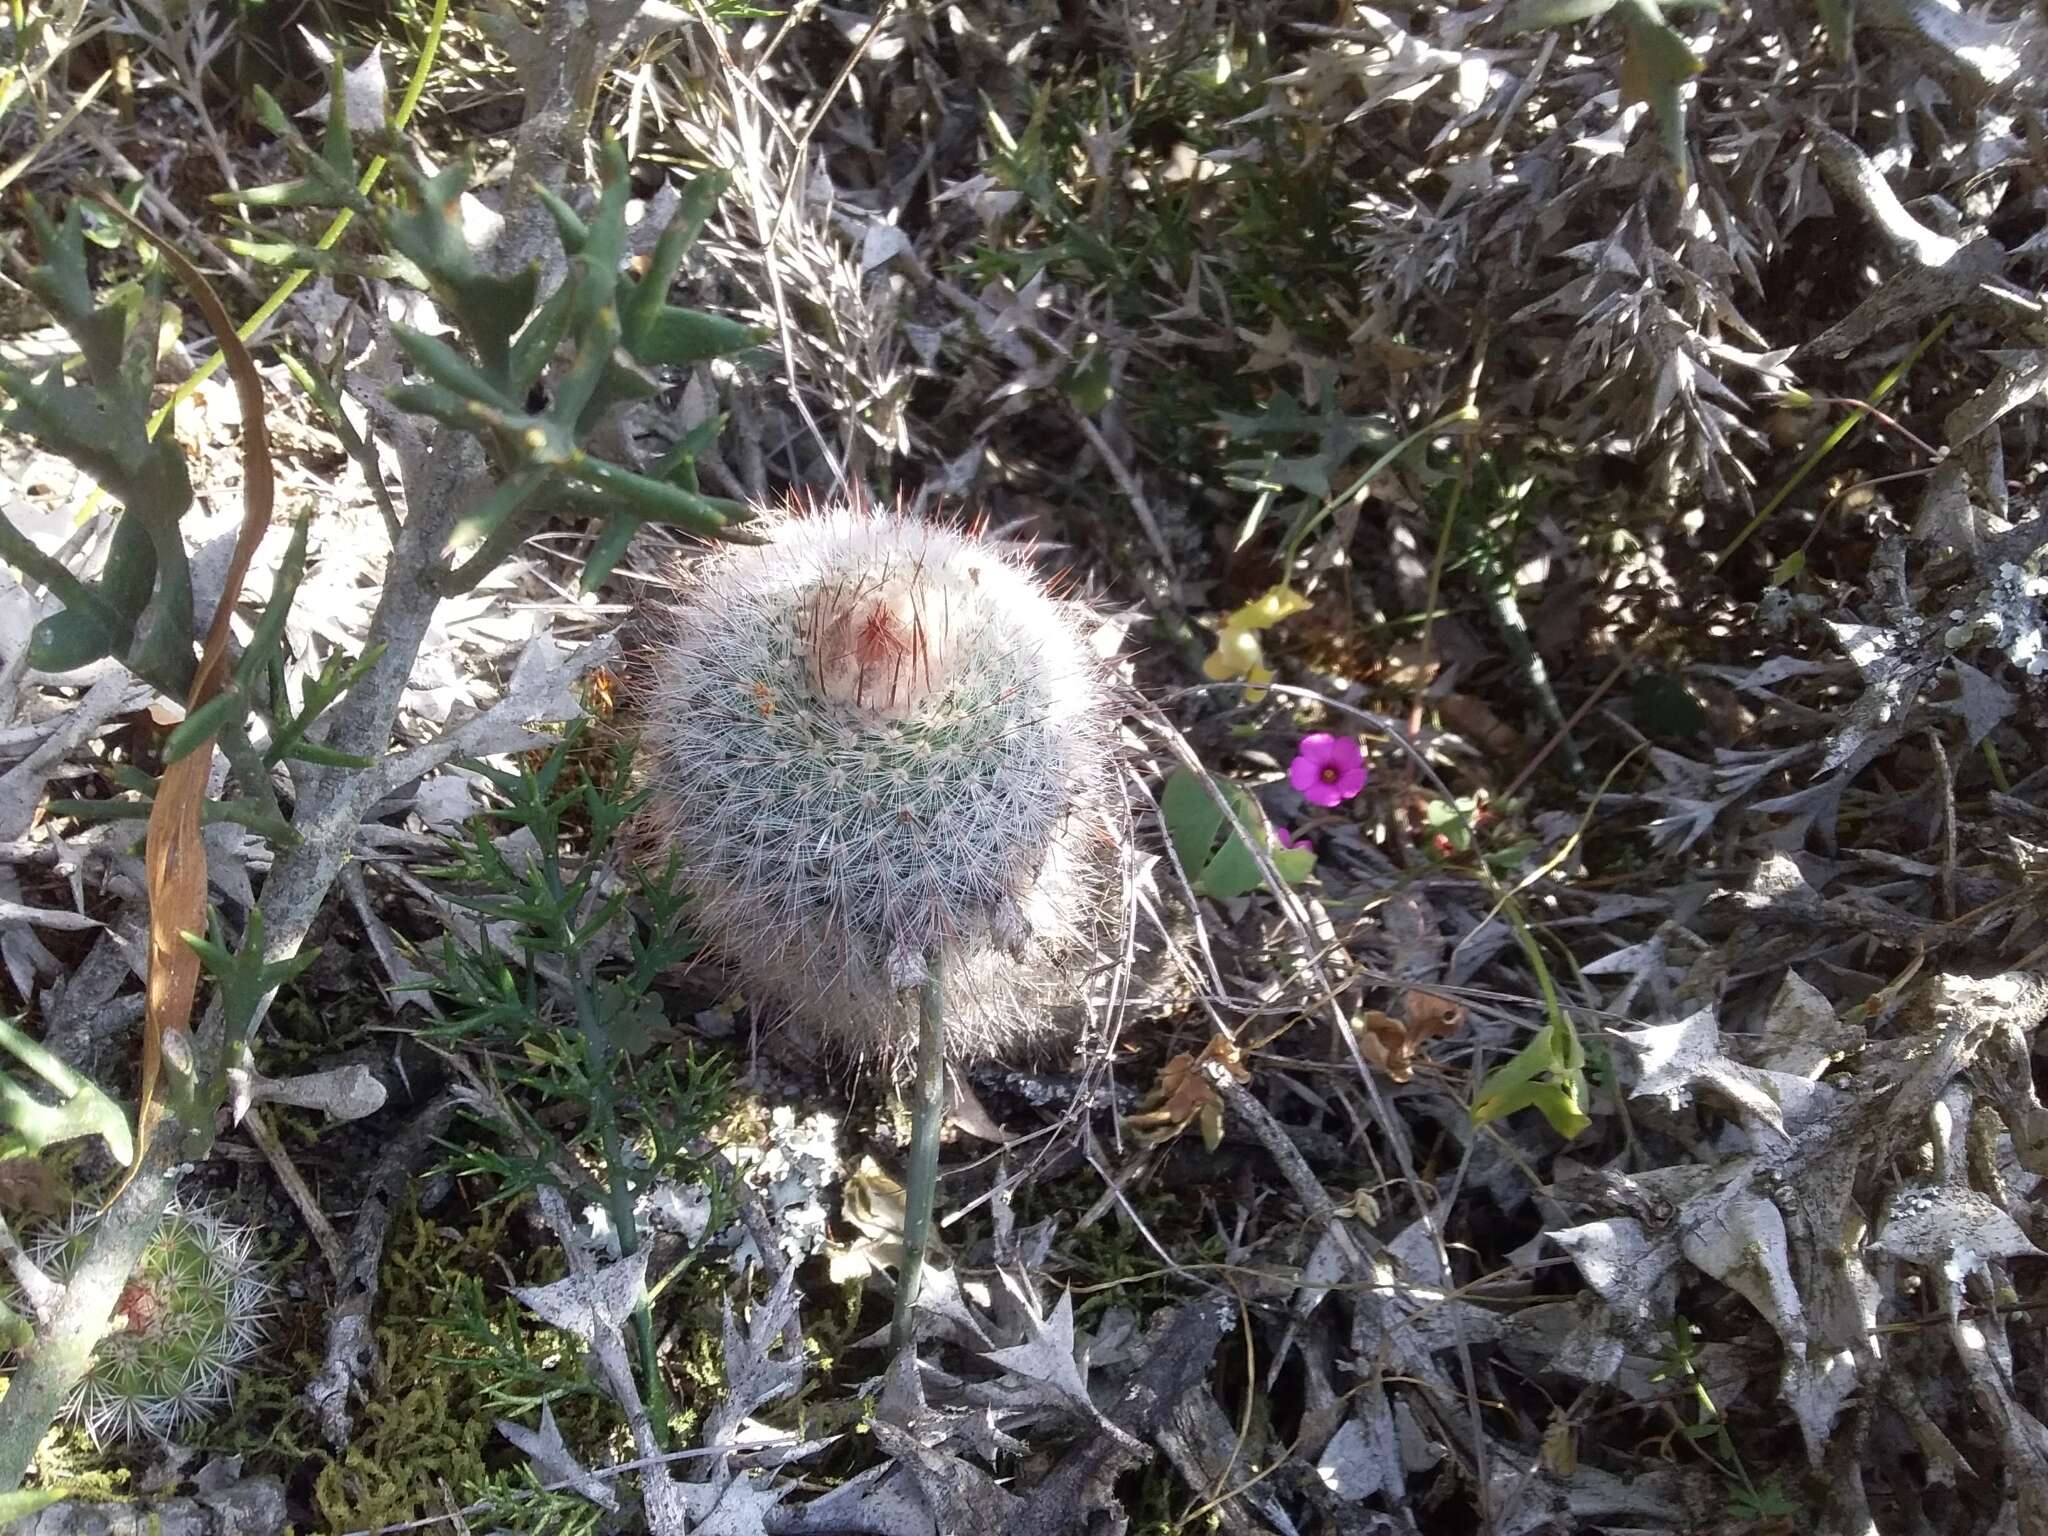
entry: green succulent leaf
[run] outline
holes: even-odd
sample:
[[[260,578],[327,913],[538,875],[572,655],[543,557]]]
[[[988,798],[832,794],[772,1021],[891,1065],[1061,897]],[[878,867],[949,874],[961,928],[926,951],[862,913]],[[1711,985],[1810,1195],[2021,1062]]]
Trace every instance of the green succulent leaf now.
[[[508,520],[524,509],[541,491],[556,471],[552,465],[540,465],[528,469],[497,486],[458,521],[448,540],[448,553],[467,549],[488,539]]]
[[[73,608],[63,610],[40,621],[32,631],[28,652],[29,665],[43,672],[62,673],[105,659],[124,647],[125,639],[105,616]]]
[[[482,403],[509,414],[521,412],[524,402],[513,397],[448,343],[407,326],[393,323],[393,334],[412,363],[432,381],[459,396]]]
[[[1621,70],[1623,100],[1647,103],[1658,126],[1660,138],[1682,191],[1689,183],[1689,161],[1685,138],[1686,117],[1681,88],[1705,67],[1684,37],[1667,23],[1652,0],[1618,0],[1627,39]]]
[[[103,388],[114,386],[123,375],[123,345],[130,319],[128,311],[116,304],[95,302],[84,259],[85,226],[83,202],[71,202],[60,224],[53,225],[34,198],[26,198],[23,203],[42,258],[24,274],[29,288],[45,303],[79,348],[88,376]]]
[[[1176,852],[1197,893],[1219,899],[1244,895],[1261,888],[1266,881],[1252,852],[1212,797],[1201,778],[1183,767],[1168,777],[1160,799],[1161,813]],[[1216,781],[1238,822],[1266,836],[1265,852],[1277,872],[1290,884],[1298,883],[1312,871],[1316,859],[1312,850],[1283,848],[1273,839],[1263,812],[1249,794],[1234,784]]]
[[[315,151],[278,102],[259,85],[252,89],[259,122],[284,146],[302,174],[291,181],[215,194],[214,203],[273,208],[316,207],[357,207],[362,201],[355,189],[355,169],[345,121],[345,92],[335,83],[332,98],[344,103],[343,111],[331,114],[321,150]],[[342,118],[342,130],[337,143],[334,118]]]
[[[696,460],[711,449],[724,429],[726,417],[721,414],[699,423],[675,441],[651,470],[651,477],[678,485],[692,492],[697,491]]]
[[[582,457],[566,467],[571,475],[598,489],[615,493],[648,519],[677,525],[708,537],[754,518],[754,511],[743,503],[687,491],[675,485],[644,476],[594,458]]]
[[[554,222],[566,254],[573,258],[580,255],[589,237],[588,227],[565,200],[544,185],[535,182],[532,191]]]
[[[574,284],[565,283],[558,286],[520,332],[510,351],[508,365],[509,384],[522,399],[538,382],[568,332],[575,298]]]
[[[735,353],[760,342],[767,334],[758,328],[726,317],[670,306],[662,306],[632,342],[630,349],[637,360],[650,365],[687,366]]]
[[[501,427],[505,424],[503,413],[441,385],[428,383],[394,385],[386,396],[396,408],[409,413],[427,416],[457,429],[475,432]]]
[[[193,711],[173,730],[164,747],[164,761],[167,767],[217,737],[230,720],[246,715],[248,701],[237,686],[229,684],[203,705]]]
[[[647,520],[626,512],[613,514],[590,547],[580,579],[580,589],[586,594],[598,591],[626,552],[633,538]]]
[[[631,290],[621,306],[625,314],[623,328],[629,347],[639,356],[638,345],[657,317],[686,257],[729,180],[724,174],[695,177],[681,196],[679,207],[661,234],[649,256],[646,270],[639,278],[621,282]]]
[[[1548,1023],[1517,1055],[1487,1075],[1470,1114],[1475,1127],[1528,1108],[1535,1107],[1561,1136],[1571,1140],[1590,1126],[1591,1120],[1585,1109],[1588,1091],[1583,1050],[1568,1023]]]
[[[368,767],[367,763],[304,740],[306,734],[325,711],[370,670],[386,649],[381,642],[352,662],[337,654],[328,657],[319,674],[305,684],[298,712],[278,722],[273,740],[264,757],[271,766],[288,757],[303,755],[305,761],[340,767]],[[278,697],[284,697],[280,687]]]

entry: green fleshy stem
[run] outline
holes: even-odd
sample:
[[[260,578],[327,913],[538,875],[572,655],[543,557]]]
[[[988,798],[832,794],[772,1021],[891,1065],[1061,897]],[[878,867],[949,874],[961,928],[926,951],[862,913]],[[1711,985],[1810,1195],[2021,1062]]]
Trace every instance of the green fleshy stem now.
[[[892,1350],[899,1352],[914,1341],[915,1311],[934,1213],[941,1132],[946,1109],[944,1021],[942,997],[943,967],[941,955],[935,950],[928,960],[920,990],[917,1072],[906,1185],[903,1235],[904,1251],[899,1270],[892,1333]]]

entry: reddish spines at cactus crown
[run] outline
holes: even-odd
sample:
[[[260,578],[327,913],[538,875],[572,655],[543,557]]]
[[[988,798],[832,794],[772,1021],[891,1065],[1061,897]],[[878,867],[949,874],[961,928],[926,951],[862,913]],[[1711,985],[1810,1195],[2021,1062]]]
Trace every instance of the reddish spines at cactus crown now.
[[[995,540],[886,511],[843,506],[775,518],[766,546],[716,549],[690,568],[681,605],[663,621],[649,672],[646,737],[660,834],[677,847],[696,900],[695,926],[752,986],[861,1053],[899,1059],[910,1032],[901,989],[917,984],[929,956],[944,952],[950,1050],[957,1056],[1008,1052],[1051,1031],[1049,1009],[1100,923],[1104,887],[1126,838],[1114,767],[1117,703],[1084,606],[1052,596],[1020,550]]]

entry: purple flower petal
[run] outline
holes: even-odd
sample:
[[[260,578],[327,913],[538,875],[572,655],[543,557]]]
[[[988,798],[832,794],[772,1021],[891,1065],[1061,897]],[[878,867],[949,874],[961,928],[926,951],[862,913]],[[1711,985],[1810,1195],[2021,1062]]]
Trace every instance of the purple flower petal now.
[[[1333,807],[1360,794],[1369,774],[1356,739],[1335,737],[1328,733],[1314,733],[1302,739],[1296,756],[1289,766],[1289,781],[1296,790],[1317,806]]]
[[[1286,829],[1275,827],[1274,832],[1278,846],[1289,851],[1304,851],[1313,852],[1313,841],[1304,837],[1297,837]]]

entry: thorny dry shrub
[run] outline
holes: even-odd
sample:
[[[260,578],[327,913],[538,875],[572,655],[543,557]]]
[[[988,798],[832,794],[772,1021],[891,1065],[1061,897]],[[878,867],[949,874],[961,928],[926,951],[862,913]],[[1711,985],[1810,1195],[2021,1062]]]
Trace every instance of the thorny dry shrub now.
[[[861,482],[924,509],[960,500],[1063,539],[1138,611],[1155,768],[1179,761],[1169,719],[1209,767],[1255,785],[1276,819],[1300,812],[1275,773],[1301,729],[1362,730],[1379,750],[1374,786],[1347,810],[1312,818],[1317,880],[1299,891],[1198,901],[1163,862],[1142,902],[1163,980],[1132,993],[1122,1053],[1077,1083],[976,1070],[961,1123],[1019,1138],[999,1156],[955,1156],[945,1202],[961,1215],[924,1324],[929,1371],[876,1382],[880,1455],[807,1507],[782,1483],[691,1484],[692,1511],[751,1529],[1051,1527],[1121,1499],[1148,1529],[1335,1530],[2048,1530],[2048,1367],[2035,1317],[2048,1134],[2032,1061],[2048,1002],[2036,892],[2043,863],[2041,461],[2042,26],[2018,4],[1954,13],[1926,0],[1809,7],[1770,1],[1670,15],[1702,65],[1686,94],[1687,184],[1627,88],[1625,17],[1522,31],[1509,8],[962,4],[657,28],[622,62],[606,101],[636,159],[729,172],[691,280],[770,333],[762,355],[669,378],[624,432],[674,435],[733,411],[704,475],[727,495]],[[723,1336],[731,1400],[708,1445],[804,1393],[782,1332],[833,1310],[794,1270]],[[841,1160],[831,1124],[782,1105],[751,1162],[785,1253],[816,1253]],[[1195,686],[1209,641],[1199,622],[1283,580],[1312,600],[1266,639],[1283,688],[1255,707]],[[1587,1127],[1568,1144],[1531,1114],[1472,1124],[1492,1071],[1543,1037],[1579,1041]],[[887,1252],[889,1181],[845,1177],[833,1272],[865,1277]],[[879,1361],[847,1326],[817,1394],[846,1406]],[[1470,401],[1479,418],[1399,456],[1356,497],[1345,490],[1402,437]],[[297,323],[330,326],[353,298],[323,281]],[[1120,1119],[1179,1105],[1194,1137]],[[438,696],[474,672],[448,645]],[[485,105],[451,90],[449,131]],[[486,593],[460,637],[504,616]],[[1151,1455],[1172,1477],[1115,1479]]]
[[[1912,3],[1859,8],[1852,39],[1803,6],[1761,4],[1677,19],[1703,66],[1687,98],[1688,185],[1618,87],[1621,26],[1513,33],[1500,7],[1306,16],[1288,7],[1092,6],[1073,27],[991,7],[756,29],[670,63],[728,88],[643,98],[700,153],[761,168],[730,208],[731,273],[770,321],[831,451],[790,411],[762,437],[778,462],[813,473],[832,464],[1062,526],[1151,600],[1154,682],[1185,685],[1205,643],[1178,622],[1293,578],[1318,608],[1268,644],[1284,681],[1424,723],[1357,819],[1318,820],[1319,883],[1294,926],[1266,899],[1202,908],[1210,1016],[1263,1042],[1252,1081],[1304,1159],[1245,1215],[1187,1140],[1110,1157],[1121,1190],[1204,1180],[1238,1267],[1303,1266],[1309,1285],[1253,1285],[1261,1395],[1243,1433],[1233,1386],[1191,1401],[1174,1460],[1234,1527],[1298,1528],[1308,1518],[1514,1530],[1694,1526],[1746,1520],[2041,1522],[2041,1363],[2014,1303],[2042,1173],[2027,1050],[2042,1014],[2030,923],[2038,614],[2035,399],[2042,382],[2039,28],[2016,7],[1964,18]],[[1593,1126],[1563,1150],[1542,1123],[1469,1126],[1480,1078],[1529,1039],[1550,984],[1591,1056]],[[1266,532],[1332,498],[1398,435],[1471,400],[1480,425],[1396,466],[1286,565]],[[1463,1029],[1387,1079],[1327,1066],[1412,1034],[1382,1012],[1420,983],[1464,1001]],[[1208,761],[1265,777],[1310,715],[1269,711],[1249,741],[1191,702],[1179,717]],[[1498,798],[1559,721],[1587,708],[1526,795]],[[1487,820],[1454,847],[1429,834],[1477,794]],[[1845,421],[1861,430],[1788,487],[1796,465]],[[1307,961],[1336,988],[1338,1018],[1301,982]],[[1264,524],[1231,549],[1260,495]]]

